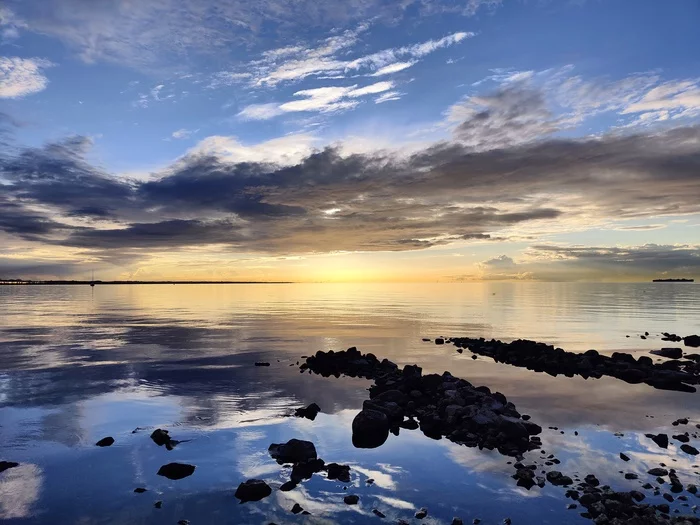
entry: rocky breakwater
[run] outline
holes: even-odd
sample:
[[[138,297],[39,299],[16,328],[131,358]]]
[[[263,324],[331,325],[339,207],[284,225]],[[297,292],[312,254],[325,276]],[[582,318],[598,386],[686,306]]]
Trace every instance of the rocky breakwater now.
[[[475,354],[491,357],[496,361],[556,376],[560,374],[570,377],[577,375],[587,378],[599,378],[603,376],[611,376],[633,384],[644,383],[659,389],[687,392],[695,392],[696,388],[692,385],[700,383],[700,357],[696,354],[686,355],[684,359],[671,359],[657,364],[648,356],[642,356],[637,359],[631,354],[615,352],[610,356],[601,355],[595,350],[589,350],[583,353],[568,352],[548,344],[527,340],[518,340],[508,343],[493,339],[458,337],[447,339],[461,351],[466,348]]]
[[[345,351],[318,352],[301,365],[301,372],[308,370],[326,377],[343,375],[374,380],[369,390],[371,399],[365,401],[362,410],[352,422],[353,442],[359,448],[374,448],[384,443],[390,432],[398,434],[400,428],[409,429],[419,428],[428,437],[439,439],[444,436],[454,442],[472,447],[495,449],[507,456],[518,456],[529,450],[540,448],[540,439],[535,436],[542,431],[541,427],[530,421],[523,420],[513,404],[502,393],[490,391],[486,386],[475,387],[466,380],[454,377],[448,372],[423,375],[420,366],[407,365],[401,369],[388,359],[380,360],[371,353],[363,354],[353,347]]]

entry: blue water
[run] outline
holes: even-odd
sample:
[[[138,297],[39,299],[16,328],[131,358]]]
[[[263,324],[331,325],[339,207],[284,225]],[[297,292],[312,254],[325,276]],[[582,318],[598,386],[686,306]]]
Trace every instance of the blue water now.
[[[0,519],[7,523],[56,524],[151,524],[189,520],[191,524],[376,523],[413,522],[416,509],[427,506],[430,515],[422,523],[449,524],[454,516],[496,525],[509,516],[515,524],[562,524],[591,523],[578,515],[583,509],[567,510],[564,490],[549,485],[528,491],[515,486],[510,457],[427,438],[418,431],[403,431],[376,450],[353,449],[349,425],[367,396],[368,381],[300,374],[295,362],[316,351],[354,346],[401,364],[418,363],[428,372],[449,372],[502,393],[543,427],[543,449],[563,461],[555,468],[569,475],[594,473],[604,483],[628,491],[654,479],[644,473],[662,461],[675,467],[682,482],[697,482],[697,460],[670,444],[668,451],[657,447],[643,433],[682,430],[669,424],[679,417],[691,417],[691,433],[700,419],[698,395],[661,391],[612,379],[555,378],[455,352],[455,348],[421,342],[422,337],[453,335],[538,339],[571,350],[627,351],[646,355],[650,349],[675,345],[660,341],[659,332],[700,333],[700,287],[690,284],[603,284],[492,283],[453,285],[205,285],[0,287],[0,459],[21,464],[0,474]],[[276,490],[290,474],[267,455],[268,445],[294,437],[313,441],[322,459],[352,465],[352,482],[346,484],[317,475],[288,493]],[[232,496],[239,483],[250,478],[265,479],[273,488],[273,494],[260,502],[241,504]],[[197,465],[194,475],[174,482],[155,474],[160,466],[173,460]],[[171,451],[156,446],[148,436],[154,428],[167,428],[175,439],[186,440]],[[324,410],[314,422],[287,417],[292,409],[315,401]],[[110,448],[95,448],[94,443],[108,434],[117,440]],[[344,505],[343,495],[359,494],[359,506]],[[290,513],[295,502],[311,513],[308,517]],[[627,481],[619,471],[639,473],[639,480]],[[253,367],[254,361],[270,361],[270,368]],[[626,464],[618,458],[621,450],[633,458]],[[383,521],[371,512],[374,507],[388,516]],[[687,514],[682,500],[671,505]],[[135,487],[147,487],[146,494],[133,493]],[[645,330],[651,332],[648,340],[638,338]]]

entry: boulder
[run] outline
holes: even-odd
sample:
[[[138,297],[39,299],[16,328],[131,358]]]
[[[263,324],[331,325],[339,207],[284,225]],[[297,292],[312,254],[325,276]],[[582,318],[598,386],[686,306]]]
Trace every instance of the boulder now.
[[[96,444],[96,446],[101,447],[108,447],[112,445],[115,441],[113,437],[106,437],[99,440]]]
[[[350,467],[347,465],[343,465],[335,463],[327,464],[327,477],[332,480],[336,479],[343,482],[348,483],[350,482]]]
[[[348,495],[344,497],[344,502],[349,505],[354,505],[358,503],[359,501],[359,496],[355,495]]]
[[[700,336],[696,335],[692,335],[688,336],[683,338],[683,339],[685,346],[694,347],[700,347]]]
[[[352,439],[353,445],[357,448],[375,448],[380,446],[387,440],[389,433],[389,420],[386,414],[377,410],[363,409],[354,419],[352,425]]]
[[[649,470],[647,473],[653,476],[659,477],[668,475],[668,470],[664,468],[658,467]]]
[[[191,475],[194,473],[196,467],[193,465],[178,463],[170,463],[160,467],[157,473],[157,475],[163,476],[169,479],[174,480],[182,479]]]
[[[651,354],[672,359],[681,359],[683,354],[682,348],[660,348],[662,349],[654,350],[649,351]]]
[[[295,416],[298,417],[306,418],[313,421],[321,410],[321,408],[315,403],[311,403],[306,407],[298,408],[295,412]]]
[[[680,448],[682,451],[690,455],[694,456],[699,454],[700,453],[697,448],[694,447],[688,444],[682,444]]]
[[[557,471],[551,471],[546,474],[546,478],[552,485],[559,486],[567,486],[572,484],[573,480],[569,477]]]
[[[659,447],[663,448],[667,448],[669,443],[668,436],[665,434],[660,434],[656,435],[650,434],[646,434],[646,436],[656,443]]]
[[[262,480],[256,479],[251,479],[240,484],[234,495],[242,503],[250,501],[258,501],[268,496],[272,493],[272,489]]]
[[[268,450],[272,458],[276,460],[279,464],[290,463],[298,463],[318,458],[315,447],[312,442],[296,439],[290,439],[287,443],[281,444],[271,444]]]

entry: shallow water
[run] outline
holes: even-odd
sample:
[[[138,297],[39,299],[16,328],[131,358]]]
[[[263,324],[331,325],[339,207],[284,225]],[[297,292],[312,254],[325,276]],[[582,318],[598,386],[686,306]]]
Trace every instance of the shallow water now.
[[[186,518],[191,524],[382,523],[371,511],[374,507],[386,514],[385,523],[411,518],[419,507],[428,507],[429,515],[422,523],[443,524],[460,515],[467,524],[477,516],[486,525],[511,517],[514,524],[592,523],[567,508],[563,490],[549,485],[528,491],[515,486],[510,459],[493,452],[428,439],[418,431],[404,431],[376,450],[353,449],[349,424],[367,397],[368,380],[325,378],[299,373],[296,362],[313,351],[355,347],[402,364],[417,363],[427,372],[449,372],[503,393],[543,428],[543,449],[562,460],[556,469],[568,474],[596,474],[603,483],[628,491],[654,479],[644,473],[662,461],[676,468],[681,481],[697,483],[698,459],[682,453],[674,443],[665,451],[643,436],[646,431],[693,431],[700,420],[699,395],[662,391],[609,378],[590,380],[548,376],[455,352],[454,347],[422,342],[421,337],[458,336],[535,339],[576,351],[588,350],[640,352],[676,344],[659,341],[661,330],[686,335],[700,332],[700,286],[685,283],[607,284],[490,283],[437,285],[255,285],[28,286],[0,287],[0,460],[17,461],[21,466],[0,473],[0,518],[10,523],[63,524],[175,523]],[[267,455],[268,445],[294,437],[312,440],[323,460],[353,465],[350,485],[316,476],[291,492],[276,491],[262,502],[239,505],[232,492],[246,478],[264,478],[275,490],[290,474]],[[194,475],[175,482],[156,475],[158,467],[173,460],[197,465]],[[167,428],[175,439],[186,440],[170,452],[148,439],[152,428]],[[293,408],[313,402],[324,410],[314,422],[286,417]],[[95,448],[94,443],[108,434],[117,440],[110,448]],[[691,417],[688,429],[669,426],[678,417]],[[359,506],[344,505],[343,495],[359,494]],[[311,515],[294,515],[289,510],[298,501]],[[620,471],[640,473],[639,481],[626,481]],[[253,367],[254,361],[270,361],[270,368]],[[618,458],[621,450],[633,458],[626,464]],[[139,485],[149,490],[141,495],[132,491]],[[679,500],[671,506],[690,513]],[[700,503],[691,495],[689,505]]]

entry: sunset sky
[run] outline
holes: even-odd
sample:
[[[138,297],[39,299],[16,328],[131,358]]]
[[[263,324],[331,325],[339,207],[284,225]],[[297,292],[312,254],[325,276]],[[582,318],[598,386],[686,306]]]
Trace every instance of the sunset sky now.
[[[297,281],[646,280],[653,277],[700,277],[700,3],[696,0],[260,0],[4,0],[0,6],[0,278],[60,278],[139,279],[286,280]]]

